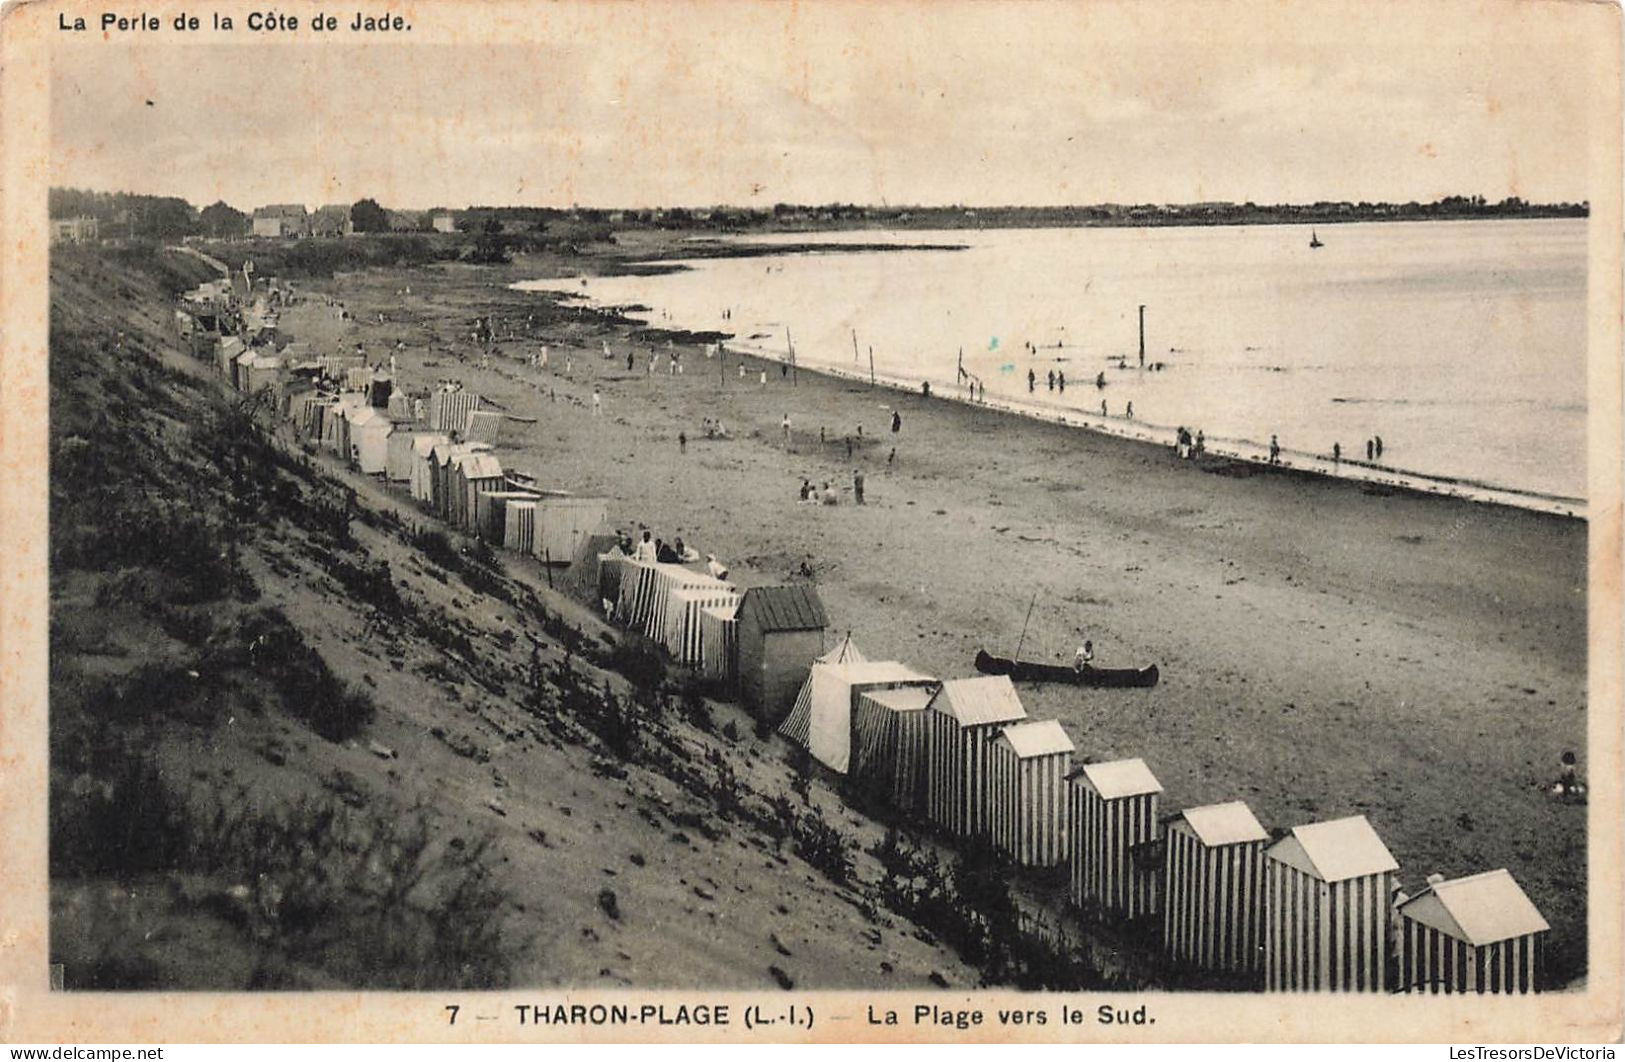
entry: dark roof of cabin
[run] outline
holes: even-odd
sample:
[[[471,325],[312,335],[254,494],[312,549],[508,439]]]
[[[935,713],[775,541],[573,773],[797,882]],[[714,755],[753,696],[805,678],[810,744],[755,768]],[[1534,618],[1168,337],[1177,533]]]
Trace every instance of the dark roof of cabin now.
[[[740,607],[742,617],[746,617],[763,631],[789,631],[822,629],[828,626],[827,618],[816,589],[810,585],[799,584],[749,588],[744,592]]]

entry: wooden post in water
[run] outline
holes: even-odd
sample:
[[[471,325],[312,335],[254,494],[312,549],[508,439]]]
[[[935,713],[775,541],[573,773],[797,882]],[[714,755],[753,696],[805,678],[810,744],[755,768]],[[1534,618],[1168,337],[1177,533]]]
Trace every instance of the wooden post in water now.
[[[1145,306],[1142,304],[1138,306],[1139,320],[1139,347],[1138,354],[1140,367],[1143,368],[1145,364],[1145,340],[1144,317]]]
[[[795,349],[788,325],[786,331],[789,364],[791,370],[792,386],[798,386],[798,377],[795,354]]]
[[[857,364],[859,357],[859,348],[855,328],[852,331],[852,337],[854,352],[854,363]]]
[[[873,348],[871,344],[868,349],[869,356],[870,382],[871,390],[876,386]]]

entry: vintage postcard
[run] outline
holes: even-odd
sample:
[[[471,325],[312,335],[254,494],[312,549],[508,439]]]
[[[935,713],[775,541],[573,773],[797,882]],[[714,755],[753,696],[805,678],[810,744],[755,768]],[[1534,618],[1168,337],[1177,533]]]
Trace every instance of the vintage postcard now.
[[[1621,1027],[1620,8],[1539,0],[1136,2],[302,2],[14,2],[0,20],[4,263],[0,279],[0,1041],[1615,1041]]]

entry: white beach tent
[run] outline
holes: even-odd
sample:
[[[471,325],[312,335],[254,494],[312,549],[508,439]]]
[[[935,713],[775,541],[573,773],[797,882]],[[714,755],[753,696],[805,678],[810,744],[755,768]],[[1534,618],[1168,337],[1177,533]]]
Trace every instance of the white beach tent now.
[[[388,441],[393,425],[381,411],[368,405],[348,412],[350,458],[359,470],[367,474],[379,474],[385,471],[388,452]]]
[[[780,728],[780,733],[808,749],[817,760],[837,772],[845,774],[850,764],[852,740],[852,713],[856,695],[867,690],[908,686],[932,686],[938,680],[896,661],[868,661],[855,651],[848,636],[836,649],[815,660],[793,707]]]

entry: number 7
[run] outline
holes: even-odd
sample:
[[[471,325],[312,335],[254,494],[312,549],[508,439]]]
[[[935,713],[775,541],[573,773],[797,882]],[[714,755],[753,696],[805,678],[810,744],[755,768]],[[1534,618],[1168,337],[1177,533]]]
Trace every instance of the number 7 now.
[[[460,1009],[460,1005],[446,1005],[445,1009],[450,1012],[448,1022],[449,1025],[455,1025],[456,1020]]]

